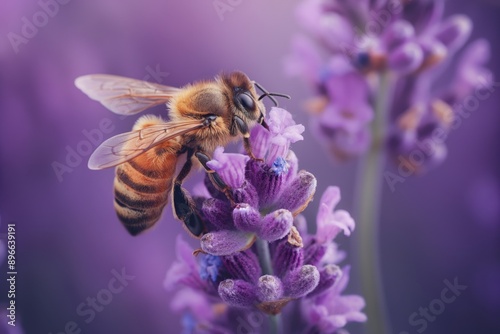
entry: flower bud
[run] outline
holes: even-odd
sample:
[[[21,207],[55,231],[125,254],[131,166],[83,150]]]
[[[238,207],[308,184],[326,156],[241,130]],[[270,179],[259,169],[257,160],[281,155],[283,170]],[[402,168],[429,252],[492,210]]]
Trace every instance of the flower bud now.
[[[237,205],[233,211],[232,215],[234,222],[235,226],[240,230],[248,232],[257,232],[260,228],[260,223],[261,219],[260,214],[256,209],[246,203],[242,203]]]
[[[260,277],[261,273],[261,269],[258,260],[256,256],[253,252],[246,250],[248,251],[238,252],[231,255],[221,257],[224,267],[227,271],[233,278],[242,279],[248,282],[255,282]]]
[[[287,210],[283,209],[279,209],[265,216],[262,220],[259,233],[257,233],[259,237],[267,241],[274,241],[282,238],[289,233],[293,223],[293,216],[291,212]]]
[[[218,292],[223,301],[232,306],[239,307],[243,307],[247,308],[253,306],[257,300],[254,286],[246,281],[241,280],[237,280],[227,279],[219,284]]]
[[[255,234],[232,230],[222,230],[205,234],[200,240],[202,250],[210,254],[222,256],[223,255],[228,255],[249,248],[255,240]]]
[[[257,285],[257,294],[260,302],[267,302],[274,301],[280,299],[283,295],[283,290],[284,292],[283,286],[281,281],[278,277],[271,275],[264,275],[259,278]]]
[[[247,203],[253,207],[257,207],[258,205],[258,198],[259,198],[256,190],[254,186],[247,180],[246,180],[242,183],[241,187],[234,189],[233,190],[234,201],[237,203]]]
[[[342,270],[337,266],[333,264],[328,264],[324,268],[320,270],[320,275],[319,282],[316,288],[312,292],[308,294],[307,298],[308,297],[316,296],[324,292],[334,285],[338,281],[342,274]]]
[[[401,73],[402,74],[407,74],[412,72],[419,68],[422,63],[423,59],[423,52],[420,46],[416,43],[412,42],[408,42],[395,49],[389,56],[388,63],[389,67],[393,70]]]
[[[227,229],[231,227],[233,222],[231,212],[231,208],[228,202],[213,198],[209,198],[203,202],[202,211],[206,219],[216,227],[220,229]]]
[[[387,50],[390,50],[401,45],[402,44],[408,41],[415,35],[415,31],[413,26],[409,22],[405,20],[399,20],[392,23],[387,29],[384,33],[383,40]]]
[[[274,253],[274,257],[273,266],[277,275],[281,277],[286,275],[287,273],[295,271],[302,267],[304,260],[304,248],[290,243],[286,240],[281,240],[278,244]]]
[[[286,209],[290,211],[294,216],[302,212],[310,201],[311,201],[316,189],[317,183],[316,179],[313,174],[312,174],[303,170],[297,174],[297,176],[288,186],[283,192],[275,205],[275,207]]]
[[[439,28],[435,36],[444,46],[453,51],[461,47],[469,37],[472,29],[472,22],[467,16],[463,15],[454,15],[446,20]]]
[[[315,266],[309,265],[304,265],[299,269],[295,271],[290,273],[286,276],[284,281],[285,291],[286,296],[293,298],[299,298],[307,294],[315,289],[319,282],[320,276],[318,270]]]
[[[257,204],[261,207],[265,207],[271,204],[283,190],[284,181],[286,178],[286,174],[275,174],[270,171],[270,167],[263,162],[253,160],[248,162],[247,167],[246,177],[255,188],[258,194],[259,203]]]

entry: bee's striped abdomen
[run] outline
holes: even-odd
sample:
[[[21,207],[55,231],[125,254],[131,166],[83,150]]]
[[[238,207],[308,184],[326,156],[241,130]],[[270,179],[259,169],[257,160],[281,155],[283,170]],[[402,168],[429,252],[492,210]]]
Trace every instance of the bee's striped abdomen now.
[[[167,203],[168,197],[172,187],[177,159],[177,151],[181,148],[177,141],[173,140],[159,145],[135,158],[116,167],[116,174],[114,182],[114,193],[115,197],[114,206],[120,220],[132,235],[136,235],[151,227],[160,219],[163,209]]]

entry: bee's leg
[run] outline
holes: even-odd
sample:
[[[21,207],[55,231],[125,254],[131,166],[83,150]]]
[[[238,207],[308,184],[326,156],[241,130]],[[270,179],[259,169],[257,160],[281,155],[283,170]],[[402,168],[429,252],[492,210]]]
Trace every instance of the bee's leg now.
[[[206,171],[213,185],[220,191],[224,193],[233,206],[235,205],[234,198],[232,194],[232,188],[226,184],[222,179],[219,174],[210,168],[206,163],[211,160],[210,157],[201,151],[197,151],[195,154],[196,157],[200,162]]]
[[[244,148],[250,158],[254,160],[263,161],[263,159],[256,158],[253,153],[251,148],[250,139],[249,141],[250,135],[250,131],[248,125],[244,120],[237,116],[234,116],[234,121],[239,131],[243,136],[243,140]]]
[[[205,226],[199,214],[195,204],[189,193],[182,187],[182,183],[189,173],[193,165],[192,158],[194,153],[194,149],[187,149],[187,159],[181,170],[177,176],[174,182],[172,198],[173,198],[173,207],[175,216],[184,223],[186,229],[194,236],[199,238],[205,231]]]

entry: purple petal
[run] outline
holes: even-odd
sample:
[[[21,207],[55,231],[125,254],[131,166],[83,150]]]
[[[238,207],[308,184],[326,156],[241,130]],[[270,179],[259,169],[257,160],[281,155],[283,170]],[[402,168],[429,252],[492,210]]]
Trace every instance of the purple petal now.
[[[325,244],[326,248],[324,255],[321,259],[319,264],[338,263],[342,262],[346,257],[346,252],[338,249],[338,245],[334,242],[330,242],[330,243]]]
[[[419,70],[420,71],[427,70],[432,67],[442,62],[446,58],[448,54],[448,50],[442,43],[434,39],[430,40],[422,39],[419,42],[420,47],[422,48],[423,54],[423,62]]]
[[[264,159],[266,155],[268,148],[269,139],[271,135],[269,131],[259,124],[256,124],[251,131],[250,139],[252,151],[254,155],[258,158]]]
[[[313,243],[313,244],[306,247],[305,246],[304,253],[304,264],[317,265],[319,264],[326,252],[327,248],[324,244],[318,243]]]
[[[234,153],[224,153],[224,147],[219,147],[214,150],[213,159],[206,163],[210,168],[217,172],[226,183],[228,185],[233,188],[237,188],[240,187],[245,179],[245,166],[247,162],[250,158],[246,155]]]
[[[341,301],[340,305],[344,306],[345,309],[350,309],[350,311],[346,312],[344,315],[347,321],[362,322],[367,321],[367,316],[363,313],[359,311],[364,308],[366,304],[364,298],[360,296],[356,295],[346,295],[341,297],[340,301]]]
[[[168,270],[163,284],[166,290],[169,291],[173,290],[178,287],[178,284],[184,281],[185,282],[188,277],[193,273],[188,266],[181,262],[174,262]],[[195,288],[196,283],[195,286],[189,286]]]
[[[255,240],[255,234],[230,230],[222,230],[205,234],[200,240],[202,250],[210,254],[219,256],[231,254],[249,248]]]
[[[195,258],[193,255],[193,248],[185,241],[181,235],[178,235],[176,239],[176,248],[175,250],[177,259],[183,262],[191,268],[195,268],[197,267],[197,263]]]
[[[344,291],[348,284],[350,279],[350,271],[351,267],[350,266],[346,266],[342,269],[342,273],[343,273],[341,277],[333,288],[332,292],[338,295],[339,295]]]
[[[343,327],[346,323],[350,321],[363,322],[367,320],[366,315],[360,311],[365,307],[365,301],[361,296],[353,295],[346,295],[344,296],[327,294],[319,297],[323,300],[323,304],[328,311],[328,317],[322,319],[322,321],[329,320],[333,320],[334,322],[330,324],[339,327]]]
[[[341,198],[340,191],[339,187],[333,186],[329,186],[324,192],[320,200],[321,205],[326,209],[326,212],[322,211],[318,212],[317,218],[318,220],[324,218],[328,213],[333,211],[338,203],[340,202]]]
[[[174,312],[184,312],[188,310],[192,313],[198,321],[209,321],[215,318],[215,314],[211,304],[205,295],[197,291],[190,289],[186,288],[177,292],[173,298],[171,303],[171,307]]]
[[[338,210],[334,212],[333,210],[340,200],[340,191],[338,187],[328,187],[324,193],[321,199],[316,221],[317,227],[316,239],[319,244],[324,244],[334,239],[340,231],[343,231],[345,235],[349,236],[355,225],[354,221],[348,212],[343,210]]]
[[[455,100],[462,100],[468,95],[472,93],[474,89],[489,89],[493,83],[493,76],[491,71],[483,66],[489,61],[491,54],[491,48],[489,42],[483,39],[481,39],[473,42],[465,49],[457,67],[457,72],[454,78],[452,87],[453,93],[456,97]]]
[[[168,291],[176,288],[179,283],[183,282],[188,284],[192,287],[199,287],[200,285],[198,274],[198,264],[195,257],[193,255],[193,250],[188,243],[184,241],[180,234],[176,239],[176,256],[178,261],[174,262],[167,272],[164,282],[164,286]]]
[[[290,150],[287,157],[286,157],[288,165],[288,170],[286,171],[287,179],[284,180],[284,184],[287,184],[289,180],[293,179],[297,175],[298,169],[298,159],[294,152]]]
[[[302,307],[302,312],[309,323],[316,326],[320,331],[331,332],[335,332],[344,326],[350,321],[356,321],[361,322],[366,321],[366,315],[361,312],[365,305],[364,299],[359,296],[341,296],[340,294],[345,287],[349,278],[349,268],[344,268],[344,273],[338,281],[330,288],[325,290],[320,294],[303,300]],[[333,266],[332,269],[333,276],[335,276],[336,270]]]
[[[483,39],[479,39],[471,43],[465,50],[460,61],[461,65],[477,66],[481,66],[488,62],[491,57],[491,49],[490,44],[487,40]]]
[[[444,10],[444,0],[432,0],[428,1],[422,0],[418,0],[404,3],[404,17],[414,25],[418,33],[420,33],[426,30],[432,28],[436,24],[437,24],[442,17]]]
[[[273,107],[270,112],[266,121],[267,121],[271,135],[269,141],[269,149],[266,158],[266,163],[270,166],[275,162],[278,157],[284,158],[288,155],[289,145],[299,140],[303,140],[301,134],[305,129],[303,125],[296,125],[290,113],[284,109]]]

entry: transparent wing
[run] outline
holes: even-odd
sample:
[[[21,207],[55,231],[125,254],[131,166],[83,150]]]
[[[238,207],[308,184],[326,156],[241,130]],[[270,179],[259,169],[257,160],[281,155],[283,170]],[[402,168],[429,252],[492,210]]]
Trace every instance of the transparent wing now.
[[[89,159],[88,166],[90,169],[97,170],[115,166],[134,158],[157,145],[172,138],[185,134],[203,127],[203,120],[193,120],[183,121],[174,121],[156,125],[149,126],[140,130],[133,131],[117,135],[103,142],[93,153]]]
[[[79,77],[75,80],[75,85],[92,99],[98,101],[107,108],[115,113],[123,115],[132,115],[157,105],[165,103],[179,92],[179,88],[170,87],[145,81],[111,75],[95,74],[97,75],[87,75]]]

